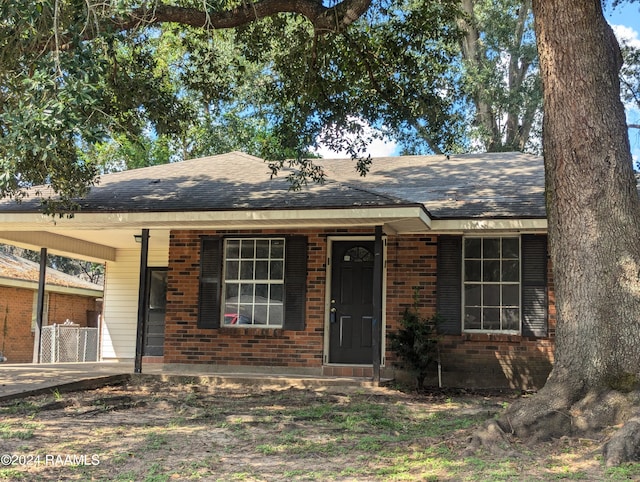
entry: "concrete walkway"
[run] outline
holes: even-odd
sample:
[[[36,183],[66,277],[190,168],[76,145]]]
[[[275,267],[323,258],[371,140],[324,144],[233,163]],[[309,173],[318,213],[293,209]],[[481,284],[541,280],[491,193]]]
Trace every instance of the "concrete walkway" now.
[[[30,364],[0,364],[0,402],[26,397],[26,396],[95,388],[109,384],[123,382],[137,376],[155,376],[166,380],[187,378],[195,383],[223,387],[252,386],[268,389],[296,388],[303,389],[328,389],[332,387],[374,387],[378,385],[365,378],[327,377],[265,373],[213,373],[204,365],[165,366],[161,364],[143,364],[143,375],[134,374],[134,363],[97,362],[91,363]]]
[[[95,387],[118,380],[118,378],[125,379],[133,373],[133,364],[125,363],[61,363],[59,364],[0,364],[0,401],[9,400],[26,396],[53,392],[57,389],[61,391],[66,391],[76,385],[80,388],[88,388]]]

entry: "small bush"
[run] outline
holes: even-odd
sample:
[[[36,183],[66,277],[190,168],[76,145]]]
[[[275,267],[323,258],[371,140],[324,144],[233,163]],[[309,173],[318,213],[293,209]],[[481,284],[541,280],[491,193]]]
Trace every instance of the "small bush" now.
[[[395,352],[399,359],[398,366],[411,372],[415,375],[418,389],[422,389],[429,368],[438,362],[438,339],[436,333],[436,327],[440,320],[437,315],[427,319],[421,318],[415,309],[406,308],[401,321],[401,328],[395,332],[389,334],[390,346],[391,350]]]

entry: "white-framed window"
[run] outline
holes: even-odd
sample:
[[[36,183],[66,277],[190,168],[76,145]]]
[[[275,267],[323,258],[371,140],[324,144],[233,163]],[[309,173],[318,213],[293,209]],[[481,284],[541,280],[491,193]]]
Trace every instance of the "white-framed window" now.
[[[249,326],[279,327],[283,325],[285,257],[285,238],[226,238],[224,244],[223,305],[223,326]]]
[[[463,241],[463,307],[464,331],[498,332],[519,333],[521,328],[521,255],[520,237],[510,236],[498,237],[465,237]]]

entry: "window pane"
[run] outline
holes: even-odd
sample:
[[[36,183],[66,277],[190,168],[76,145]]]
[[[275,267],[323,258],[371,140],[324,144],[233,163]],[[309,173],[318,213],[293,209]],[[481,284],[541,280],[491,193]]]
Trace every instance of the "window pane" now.
[[[269,280],[269,264],[266,260],[264,261],[256,261],[255,268],[255,280]]]
[[[500,285],[483,285],[483,306],[500,306]]]
[[[519,258],[519,238],[503,238],[502,243],[502,258]]]
[[[268,299],[268,290],[269,288],[267,284],[257,284],[255,287],[255,292],[256,302],[259,303],[263,303],[267,301]]]
[[[254,240],[242,240],[241,251],[241,257],[244,259],[250,258],[254,258],[254,244],[255,244]]]
[[[488,330],[500,330],[500,308],[483,308],[483,329]]]
[[[241,261],[240,272],[240,279],[245,280],[250,280],[254,279],[253,272],[254,268],[254,264],[253,260],[248,260],[250,261]]]
[[[283,321],[283,307],[280,303],[275,305],[271,305],[269,309],[269,314],[268,325],[282,325]]]
[[[236,324],[238,319],[238,316],[236,308],[232,306],[226,305],[225,308],[224,318],[223,323],[226,325]]]
[[[481,329],[481,318],[480,316],[481,312],[481,308],[467,307],[465,309],[465,329]]]
[[[267,259],[269,258],[269,254],[270,242],[269,240],[257,240],[256,243],[256,258],[259,259]]]
[[[271,243],[271,259],[275,258],[284,259],[284,240],[272,240]]]
[[[507,330],[519,330],[519,309],[515,308],[503,308],[502,313],[502,329]]]
[[[465,281],[481,281],[481,261],[469,260],[465,260],[464,266],[465,270]]]
[[[465,285],[465,306],[481,306],[481,285]]]
[[[284,300],[283,293],[283,285],[280,284],[270,285],[270,300],[282,302]]]
[[[500,258],[500,239],[492,238],[485,238],[481,241],[483,241],[483,257],[486,258],[496,258],[494,259]]]
[[[505,260],[502,264],[502,281],[515,282],[519,281],[519,260]]]
[[[271,265],[270,278],[272,280],[282,280],[283,278],[283,262],[281,261],[271,261]]]
[[[240,263],[237,261],[227,261],[226,263],[225,274],[226,279],[231,280],[235,280],[239,279],[239,269]]]
[[[227,250],[226,254],[227,258],[239,258],[240,241],[238,240],[228,240],[227,243]]]
[[[519,306],[519,297],[520,289],[519,285],[502,285],[502,306]]]
[[[240,304],[239,307],[238,315],[238,320],[237,324],[253,324],[253,305],[249,304]]]
[[[225,294],[225,298],[227,302],[227,303],[236,302],[237,304],[238,298],[239,284],[227,284],[226,287]]]
[[[488,282],[500,282],[500,260],[491,260],[489,261],[483,261],[483,281]]]
[[[253,301],[254,284],[247,284],[243,283],[240,288],[240,302],[243,303],[252,303]]]
[[[481,258],[481,238],[465,238],[465,242],[464,246],[465,252],[465,258]]]
[[[268,309],[268,305],[255,305],[253,324],[261,324],[266,325],[268,322],[268,315],[267,317]]]

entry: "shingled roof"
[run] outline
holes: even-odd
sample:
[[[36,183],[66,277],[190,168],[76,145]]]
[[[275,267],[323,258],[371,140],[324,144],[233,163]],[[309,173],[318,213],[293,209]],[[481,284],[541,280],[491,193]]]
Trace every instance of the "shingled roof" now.
[[[375,158],[368,176],[362,177],[355,171],[355,163],[350,159],[319,159],[314,162],[322,167],[328,180],[323,185],[311,184],[299,191],[290,191],[285,171],[271,179],[269,167],[264,160],[239,152],[220,155],[104,175],[86,198],[78,201],[84,213],[125,212],[167,212],[339,208],[423,205],[432,218],[546,218],[544,199],[544,174],[542,158],[519,153],[475,154],[452,156],[412,156]],[[39,212],[39,202],[33,196],[18,204],[9,200],[0,201],[0,212]]]
[[[22,281],[33,282],[35,288],[39,279],[39,264],[21,257],[16,256],[8,253],[0,252],[0,284],[4,284],[2,280]],[[46,274],[46,285],[58,287],[73,288],[96,291],[102,291],[104,287],[82,279],[78,277],[67,274],[49,267]]]

